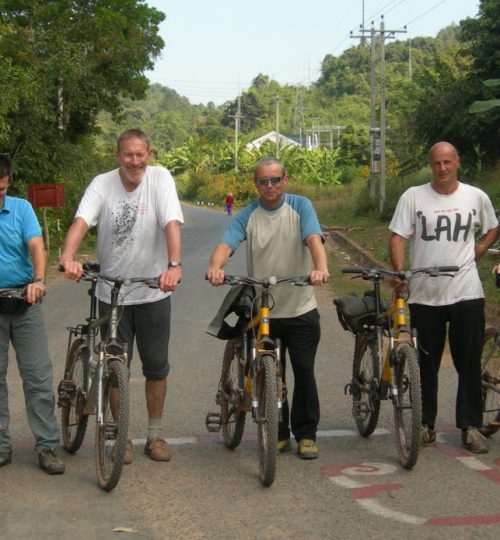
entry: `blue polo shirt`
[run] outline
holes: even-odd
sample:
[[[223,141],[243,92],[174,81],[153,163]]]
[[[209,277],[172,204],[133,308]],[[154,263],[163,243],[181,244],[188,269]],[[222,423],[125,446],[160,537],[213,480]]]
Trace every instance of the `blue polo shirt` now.
[[[33,269],[27,244],[33,238],[41,235],[41,229],[35,213],[31,205],[27,200],[14,197],[5,196],[3,207],[0,211],[0,287],[11,287],[23,285],[33,279]]]

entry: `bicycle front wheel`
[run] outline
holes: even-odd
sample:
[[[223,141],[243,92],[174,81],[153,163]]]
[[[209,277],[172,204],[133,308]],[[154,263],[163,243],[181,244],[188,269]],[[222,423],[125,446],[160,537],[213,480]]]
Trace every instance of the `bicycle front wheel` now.
[[[63,445],[66,450],[71,453],[75,452],[80,448],[84,438],[88,421],[88,415],[84,414],[83,410],[86,401],[85,392],[85,375],[88,350],[82,347],[85,341],[81,338],[74,341],[67,355],[64,377],[64,387],[65,399],[61,401],[61,428]]]
[[[380,379],[380,371],[377,342],[375,334],[362,333],[356,335],[354,356],[353,361],[353,372],[350,390],[353,402],[352,411],[359,433],[364,437],[370,436],[375,429],[378,421],[380,409],[380,399],[378,395],[378,391]]]
[[[483,425],[480,430],[484,436],[490,436],[497,432],[500,427],[500,355],[499,342],[500,338],[498,329],[494,327],[487,327],[485,333],[481,362],[482,382],[483,420]]]
[[[395,383],[398,395],[392,397],[394,409],[395,433],[396,443],[401,464],[407,469],[411,469],[417,461],[420,443],[421,419],[421,390],[417,350],[407,342],[397,346],[394,369],[395,373]]]
[[[275,359],[273,355],[267,354],[263,354],[258,368],[256,371],[256,379],[258,403],[258,412],[257,416],[258,432],[259,469],[261,482],[266,487],[271,485],[275,478],[277,453],[278,431],[278,413],[277,390],[277,383]]]
[[[245,381],[242,340],[238,338],[228,341],[225,348],[222,368],[220,401],[221,411],[221,425],[225,445],[230,449],[234,449],[240,444],[244,430],[245,425],[246,413],[243,408],[244,404],[244,379]]]
[[[96,470],[99,484],[102,489],[110,492],[117,484],[121,475],[128,433],[129,409],[128,371],[122,359],[116,358],[107,361],[107,374],[103,382],[102,405],[102,423],[96,422]]]

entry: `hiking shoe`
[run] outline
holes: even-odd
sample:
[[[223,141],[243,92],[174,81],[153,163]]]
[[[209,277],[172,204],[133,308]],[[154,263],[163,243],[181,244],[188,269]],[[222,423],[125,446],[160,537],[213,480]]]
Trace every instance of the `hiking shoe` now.
[[[280,453],[284,453],[288,452],[292,450],[291,442],[290,439],[285,439],[283,440],[279,440],[277,444],[277,452]]]
[[[123,464],[126,465],[130,464],[133,462],[134,454],[133,448],[133,444],[131,440],[127,440],[123,456]],[[115,444],[112,451],[112,459],[113,463],[115,461],[116,453],[116,444]]]
[[[485,437],[479,432],[478,428],[471,426],[465,429],[462,429],[462,441],[465,448],[471,452],[476,453],[488,453],[488,446]]]
[[[157,461],[170,461],[171,457],[171,452],[165,440],[159,437],[155,438],[147,441],[144,451],[152,460]]]
[[[319,457],[319,450],[314,440],[308,439],[300,439],[298,446],[298,454],[301,459],[315,459]]]
[[[125,449],[123,463],[126,465],[131,464],[133,461],[134,455],[133,444],[131,440],[127,440],[126,446]]]
[[[11,463],[12,452],[10,451],[6,451],[8,452],[0,452],[0,466],[3,466],[8,464]]]
[[[43,448],[38,454],[39,467],[46,472],[51,475],[62,474],[65,472],[65,466],[63,462],[59,459],[54,449],[50,448]]]
[[[422,447],[426,447],[434,445],[436,442],[436,430],[431,428],[425,424],[421,426],[421,445]]]

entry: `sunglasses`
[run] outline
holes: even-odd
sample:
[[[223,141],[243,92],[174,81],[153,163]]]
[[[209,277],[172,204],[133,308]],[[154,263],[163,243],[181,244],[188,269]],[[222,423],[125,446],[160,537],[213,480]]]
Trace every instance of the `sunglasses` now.
[[[256,179],[256,182],[258,186],[262,187],[266,187],[270,185],[275,186],[281,182],[283,178],[284,177],[271,177],[269,178],[262,178]]]

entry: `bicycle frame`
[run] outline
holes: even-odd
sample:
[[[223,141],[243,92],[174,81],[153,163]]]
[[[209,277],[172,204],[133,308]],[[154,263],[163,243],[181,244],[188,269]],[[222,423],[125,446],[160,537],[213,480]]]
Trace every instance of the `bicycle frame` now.
[[[123,282],[117,281],[112,288],[111,301],[111,307],[109,313],[101,317],[97,318],[97,303],[96,290],[98,278],[94,276],[91,280],[91,288],[89,292],[91,298],[90,305],[90,313],[86,325],[79,325],[75,327],[66,327],[69,331],[68,352],[72,343],[77,336],[84,336],[85,341],[81,348],[85,350],[84,377],[86,398],[83,413],[87,415],[96,415],[96,421],[102,424],[102,397],[104,377],[103,371],[108,358],[121,359],[127,366],[127,353],[118,342],[117,337],[119,319],[118,314],[118,300],[119,292]],[[105,339],[101,340],[98,347],[99,358],[95,359],[96,343],[96,337],[102,324],[109,322],[109,336]]]
[[[382,318],[383,322],[388,321],[391,323],[390,329],[387,333],[389,342],[385,356],[385,360],[382,364],[382,357],[380,364],[382,367],[381,379],[382,383],[388,384],[391,390],[393,400],[398,400],[398,389],[395,380],[395,373],[394,369],[396,344],[402,342],[411,342],[413,346],[417,351],[417,339],[412,330],[407,328],[407,313],[406,292],[397,292],[392,304],[387,311],[382,314]],[[376,326],[379,354],[383,355],[383,326]],[[380,294],[378,290],[376,294],[380,300]],[[377,283],[378,287],[381,285]]]
[[[276,373],[279,378],[277,387],[281,389],[278,401],[278,406],[281,415],[283,400],[283,389],[280,383],[282,378],[281,367],[281,358],[280,354],[281,346],[279,339],[273,340],[270,336],[270,326],[269,287],[264,288],[260,296],[261,300],[261,305],[258,312],[247,324],[243,332],[242,338],[243,344],[243,358],[248,360],[250,351],[251,354],[250,361],[245,369],[246,376],[245,387],[245,394],[251,397],[253,419],[257,419],[258,401],[255,385],[253,384],[256,368],[258,367],[259,359],[264,351],[274,356],[276,365]],[[249,344],[250,335],[251,339]]]

